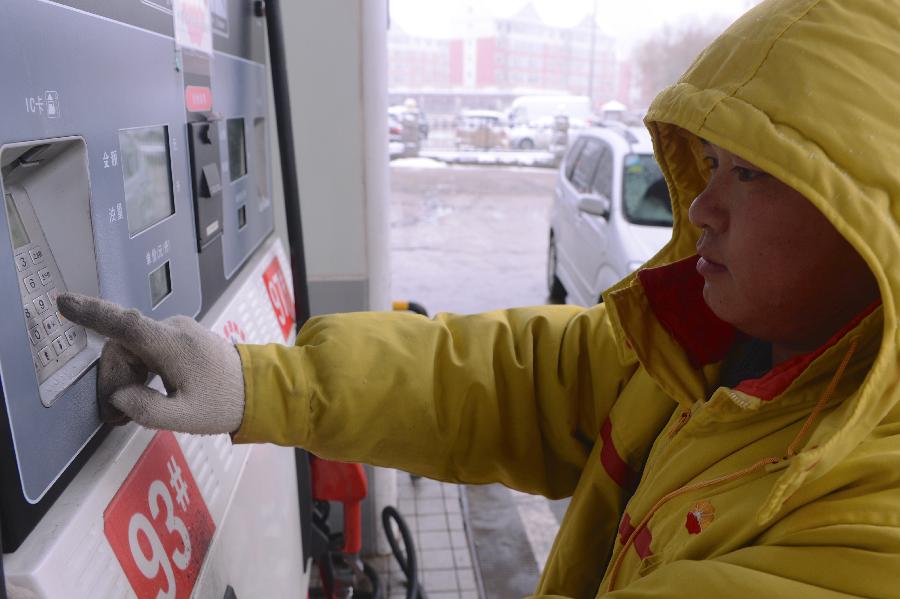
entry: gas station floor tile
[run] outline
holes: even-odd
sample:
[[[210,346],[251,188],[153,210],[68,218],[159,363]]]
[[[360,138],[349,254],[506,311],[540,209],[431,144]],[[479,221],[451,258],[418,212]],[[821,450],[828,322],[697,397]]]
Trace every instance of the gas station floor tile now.
[[[475,562],[472,558],[472,545],[467,531],[465,497],[459,486],[423,478],[414,478],[400,472],[398,476],[398,509],[406,522],[415,543],[419,581],[430,599],[482,599],[480,576]],[[384,595],[390,599],[406,599],[406,577],[391,555],[367,559],[379,574],[384,590]]]

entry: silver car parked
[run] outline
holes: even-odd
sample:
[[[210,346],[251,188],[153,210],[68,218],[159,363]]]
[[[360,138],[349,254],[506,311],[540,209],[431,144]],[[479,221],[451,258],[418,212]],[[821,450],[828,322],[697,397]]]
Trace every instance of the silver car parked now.
[[[601,293],[651,258],[671,238],[672,210],[667,187],[653,155],[649,133],[643,128],[615,126],[584,129],[571,145],[561,164],[551,212],[547,269],[547,283],[551,301],[589,306],[601,301]]]

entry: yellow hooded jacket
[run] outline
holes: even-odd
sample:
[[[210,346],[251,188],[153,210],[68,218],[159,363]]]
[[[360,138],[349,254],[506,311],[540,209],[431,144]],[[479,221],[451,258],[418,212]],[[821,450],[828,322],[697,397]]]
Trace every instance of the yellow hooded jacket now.
[[[677,84],[660,94],[647,115],[658,159],[669,184],[675,218],[673,239],[644,269],[605,293],[605,303],[590,309],[549,305],[467,316],[441,315],[433,320],[395,313],[339,315],[310,320],[294,346],[240,346],[247,403],[237,441],[299,445],[327,458],[395,467],[443,480],[468,483],[500,482],[525,492],[572,499],[535,597],[900,597],[900,391],[898,372],[898,310],[900,235],[900,0],[773,0],[752,9],[706,50]],[[781,364],[765,375],[730,388],[718,386],[720,363],[735,335],[704,306],[694,265],[698,232],[686,222],[687,209],[710,175],[700,159],[698,136],[740,156],[794,187],[812,202],[862,255],[879,283],[883,302],[860,316],[817,351]]]

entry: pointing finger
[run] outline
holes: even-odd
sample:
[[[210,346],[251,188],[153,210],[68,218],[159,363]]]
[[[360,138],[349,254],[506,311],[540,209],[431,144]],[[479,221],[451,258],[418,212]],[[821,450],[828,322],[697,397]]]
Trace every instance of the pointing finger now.
[[[136,353],[145,358],[150,355],[154,340],[159,338],[162,327],[159,323],[143,315],[137,310],[124,308],[112,302],[76,293],[66,292],[58,296],[57,305],[61,313],[66,319],[89,328],[109,338],[120,342]]]

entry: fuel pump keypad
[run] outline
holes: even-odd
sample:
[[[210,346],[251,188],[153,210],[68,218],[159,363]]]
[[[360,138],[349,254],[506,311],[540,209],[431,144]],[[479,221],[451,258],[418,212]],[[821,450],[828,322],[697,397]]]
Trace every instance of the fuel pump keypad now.
[[[25,289],[28,293],[32,293],[39,289],[39,285],[38,278],[34,275],[29,275],[23,278],[23,284]]]
[[[44,295],[40,295],[33,300],[33,304],[36,309],[36,313],[39,315],[44,313],[50,309],[50,304],[48,298]]]
[[[47,260],[48,252],[38,243],[32,243],[29,249],[16,255],[16,263],[22,282],[23,313],[32,347],[32,353],[39,381],[43,382],[86,345],[86,339],[83,328],[64,319],[56,310],[56,298],[65,288],[52,256]]]
[[[43,321],[43,326],[45,330],[48,335],[52,335],[57,332],[60,327],[60,322],[58,318],[54,315],[53,315]]]

